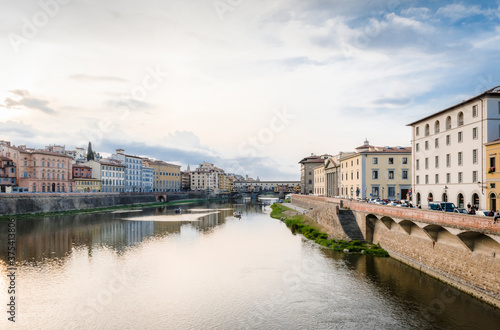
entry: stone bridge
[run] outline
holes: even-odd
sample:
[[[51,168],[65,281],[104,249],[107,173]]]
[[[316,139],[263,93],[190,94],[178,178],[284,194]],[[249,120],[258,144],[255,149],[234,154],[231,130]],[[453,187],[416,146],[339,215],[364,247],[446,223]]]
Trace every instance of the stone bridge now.
[[[331,198],[292,195],[292,203],[304,208],[313,209],[309,214],[311,218],[329,229],[332,236],[345,239],[359,239],[361,235],[364,239],[381,245],[392,257],[455,286],[500,308],[500,222],[495,224],[492,217],[475,216],[455,213],[395,207]]]

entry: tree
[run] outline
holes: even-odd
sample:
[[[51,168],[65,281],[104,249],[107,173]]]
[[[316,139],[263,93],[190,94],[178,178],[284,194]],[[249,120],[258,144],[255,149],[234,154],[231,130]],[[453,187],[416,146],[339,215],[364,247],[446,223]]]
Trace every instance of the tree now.
[[[89,142],[88,146],[87,157],[87,161],[94,160],[95,160],[95,154],[92,150],[91,142]]]

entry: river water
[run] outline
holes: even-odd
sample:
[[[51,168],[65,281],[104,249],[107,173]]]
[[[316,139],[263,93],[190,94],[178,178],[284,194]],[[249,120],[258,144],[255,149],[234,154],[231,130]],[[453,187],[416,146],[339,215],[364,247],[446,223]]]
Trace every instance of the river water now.
[[[260,203],[182,205],[187,214],[175,215],[175,206],[131,211],[17,220],[16,329],[370,329],[498,329],[500,325],[500,311],[393,259],[339,253],[322,248],[298,235],[293,235],[283,223],[269,217],[270,208],[265,201]],[[6,247],[2,245],[0,252],[0,303],[2,307],[0,329],[14,328],[7,318],[8,288]],[[6,242],[7,222],[0,222],[0,242]],[[242,212],[241,219],[233,217],[233,211]]]

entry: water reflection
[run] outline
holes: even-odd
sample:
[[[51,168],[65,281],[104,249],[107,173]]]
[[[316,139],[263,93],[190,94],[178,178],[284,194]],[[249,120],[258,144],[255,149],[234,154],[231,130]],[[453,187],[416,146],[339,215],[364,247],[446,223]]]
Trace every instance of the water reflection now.
[[[138,244],[151,237],[160,237],[180,233],[183,226],[190,226],[201,232],[207,232],[219,225],[224,224],[227,217],[233,215],[233,210],[229,204],[204,204],[195,206],[190,204],[189,208],[213,208],[216,213],[205,216],[196,221],[170,221],[166,222],[146,221],[128,221],[123,219],[130,217],[147,217],[165,215],[175,215],[175,206],[144,209],[138,214],[137,210],[88,214],[83,214],[68,216],[48,217],[36,219],[17,219],[16,257],[18,262],[39,262],[47,258],[64,258],[69,256],[74,248],[88,248],[90,255],[93,248],[97,246],[106,246],[119,252],[127,248]],[[7,226],[0,226],[0,241],[6,241],[7,233]],[[7,262],[7,249],[0,249],[0,260]],[[247,212],[255,212],[258,207],[247,207]]]

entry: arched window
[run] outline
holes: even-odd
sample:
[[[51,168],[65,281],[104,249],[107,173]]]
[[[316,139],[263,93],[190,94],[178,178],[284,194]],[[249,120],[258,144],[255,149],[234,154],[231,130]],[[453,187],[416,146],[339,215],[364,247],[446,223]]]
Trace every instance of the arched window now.
[[[428,136],[430,133],[430,128],[429,124],[426,124],[425,129],[425,136]]]
[[[447,130],[451,129],[451,124],[452,126],[451,122],[451,118],[449,115],[446,119],[446,130]]]
[[[25,170],[23,174],[24,178],[27,178],[28,176],[28,172],[26,171]]]
[[[457,202],[458,208],[464,208],[464,198],[462,194],[460,192],[457,197]]]
[[[433,195],[434,194],[430,193],[428,195],[428,202],[432,202],[433,200]]]
[[[457,117],[457,126],[462,126],[464,123],[464,116],[463,112],[459,112],[458,116]]]
[[[420,193],[417,193],[416,200],[416,204],[417,206],[421,204],[421,197]]]
[[[474,193],[472,196],[472,204],[477,208],[479,208],[479,197],[477,193]]]
[[[489,198],[489,209],[494,211],[495,212],[497,210],[496,205],[496,197],[495,193],[491,192]]]
[[[444,202],[448,202],[448,198],[446,193],[443,193],[442,197],[442,201]]]
[[[440,131],[440,123],[438,119],[435,123],[434,128],[434,133],[439,133]]]

